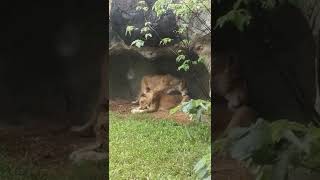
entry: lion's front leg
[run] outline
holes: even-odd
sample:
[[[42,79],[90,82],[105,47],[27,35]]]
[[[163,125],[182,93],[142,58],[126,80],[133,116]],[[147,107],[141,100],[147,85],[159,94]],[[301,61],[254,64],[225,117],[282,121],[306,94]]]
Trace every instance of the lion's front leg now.
[[[88,122],[83,125],[79,126],[75,126],[71,127],[71,131],[74,132],[81,133],[88,130],[89,128],[93,127],[94,123],[95,125],[96,119],[96,111],[93,116],[92,116]]]
[[[102,144],[97,142],[96,143],[89,145],[85,147],[79,149],[71,153],[69,157],[70,160],[75,163],[78,163],[84,160],[89,161],[98,161],[107,159],[108,157],[106,152],[101,152],[95,151],[103,146],[102,145]]]
[[[81,162],[82,161],[100,161],[108,159],[108,157],[107,153],[98,152],[94,151],[85,151],[87,152],[83,152],[73,153],[71,157],[70,155],[70,158],[74,164],[75,162],[76,164]]]
[[[140,109],[140,107],[138,107],[133,109],[132,108],[131,113],[135,114],[136,113],[142,113],[143,111],[144,110]]]
[[[71,153],[69,157],[72,161],[76,163],[81,161],[83,160],[98,161],[107,159],[107,156],[106,149],[104,149],[107,144],[107,132],[108,124],[107,113],[103,111],[100,111],[98,115],[98,119],[95,128],[96,135],[96,139],[95,143],[90,144],[75,151]]]
[[[158,110],[159,105],[158,103],[154,103],[152,104],[145,109],[141,109],[141,107],[138,107],[131,110],[131,113],[135,114],[138,113],[149,113],[154,112]]]

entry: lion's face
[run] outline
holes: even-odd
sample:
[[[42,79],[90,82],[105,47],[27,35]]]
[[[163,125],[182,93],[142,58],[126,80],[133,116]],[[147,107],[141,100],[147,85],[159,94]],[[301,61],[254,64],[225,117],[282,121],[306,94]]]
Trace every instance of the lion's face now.
[[[146,109],[150,106],[152,99],[152,93],[150,92],[146,93],[141,94],[141,96],[139,100],[139,103],[140,109]]]

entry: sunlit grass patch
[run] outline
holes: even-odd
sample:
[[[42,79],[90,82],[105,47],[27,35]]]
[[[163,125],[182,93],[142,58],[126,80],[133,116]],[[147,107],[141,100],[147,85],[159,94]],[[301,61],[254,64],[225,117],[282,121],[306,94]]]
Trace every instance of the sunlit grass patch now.
[[[191,124],[187,128],[191,138],[187,135],[185,127],[173,121],[163,120],[154,120],[151,116],[144,114],[128,115],[124,116],[110,111],[109,148],[109,158],[110,163],[109,170],[110,179],[139,179],[148,177],[152,179],[195,179],[195,175],[193,169],[196,162],[205,154],[210,142],[210,130],[208,126],[204,124]]]

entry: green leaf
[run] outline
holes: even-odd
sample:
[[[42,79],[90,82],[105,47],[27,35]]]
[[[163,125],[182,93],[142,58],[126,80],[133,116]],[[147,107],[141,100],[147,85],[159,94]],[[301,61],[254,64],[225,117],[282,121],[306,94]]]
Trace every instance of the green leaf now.
[[[199,63],[204,63],[204,58],[203,57],[199,57],[197,61]]]
[[[143,9],[143,7],[141,6],[137,6],[136,9],[136,11],[139,11]]]
[[[251,18],[252,18],[249,13],[246,9],[236,9],[229,11],[226,15],[219,17],[216,23],[216,27],[222,27],[225,23],[230,22],[234,24],[239,31],[243,31],[245,26],[249,25]]]
[[[146,13],[148,11],[148,7],[143,7],[143,9]]]
[[[146,35],[145,33],[145,39],[147,40],[149,36],[151,39],[152,35],[151,33],[147,33]]]
[[[206,160],[202,159],[198,161],[194,168],[194,169],[196,172],[203,168],[204,166],[205,168],[206,163],[205,165],[205,161]]]
[[[163,44],[161,45],[165,45],[171,42],[173,39],[169,38],[164,38],[160,41],[160,45]]]
[[[308,133],[311,137],[312,138],[318,140],[316,139],[320,139],[320,128],[312,127],[314,126],[309,126],[308,129]]]
[[[139,48],[143,46],[144,46],[144,41],[139,39],[136,40],[131,43],[131,46],[135,45],[135,46]]]
[[[140,32],[141,32],[141,34],[145,33],[151,30],[150,29],[149,27],[143,27]]]
[[[125,35],[126,37],[128,33],[131,37],[131,32],[133,31],[135,27],[133,26],[127,26],[126,29]]]
[[[256,164],[265,164],[263,165],[269,164],[271,165],[275,163],[277,156],[275,149],[274,151],[274,146],[271,144],[265,144],[260,148],[253,152],[251,157],[252,157],[253,162]]]
[[[175,31],[179,34],[182,34],[186,32],[187,29],[182,27],[179,27],[177,31]]]
[[[205,155],[198,161],[194,167],[194,169],[193,169],[197,175],[199,179],[204,179],[208,177],[209,175],[210,177],[211,167],[211,151],[209,147],[209,150],[206,155]]]
[[[289,156],[287,151],[285,151],[281,153],[279,157],[280,157],[279,161],[273,166],[272,173],[272,180],[287,180],[287,176],[289,163]]]
[[[153,9],[156,13],[158,17],[159,17],[165,13],[168,9],[168,5],[171,4],[172,4],[172,0],[157,0],[156,2],[155,0],[154,6],[153,4],[152,11]]]
[[[179,72],[181,70],[188,71],[190,68],[191,67],[187,64],[182,64],[182,65],[178,67]]]
[[[295,122],[291,122],[287,120],[277,120],[279,121],[275,121],[270,124],[272,135],[272,139],[274,143],[278,142],[283,138],[284,134],[287,130],[290,130],[298,132],[306,132],[307,130],[307,128],[303,125]]]
[[[146,5],[145,1],[139,1],[138,4],[142,5]]]
[[[186,44],[188,47],[190,45],[191,41],[190,41],[186,39],[185,39],[181,41],[182,44]]]
[[[173,114],[181,110],[181,105],[175,107],[171,109],[170,110],[170,114]]]
[[[180,62],[181,60],[185,60],[185,55],[179,55],[176,59],[177,62]]]
[[[150,26],[151,24],[151,22],[145,22],[145,26]]]
[[[242,129],[242,135],[237,137],[238,138],[236,141],[232,141],[230,148],[230,153],[232,157],[239,160],[243,160],[251,156],[254,152],[258,150],[264,146],[272,143],[270,134],[270,129],[268,125],[264,120],[258,118],[257,122],[248,128],[235,128],[230,130],[229,134],[236,129]]]
[[[299,150],[303,151],[308,154],[310,152],[310,148],[308,143],[304,144],[291,130],[285,130],[283,135],[285,139],[286,139],[294,145],[295,145],[295,147],[299,148]]]

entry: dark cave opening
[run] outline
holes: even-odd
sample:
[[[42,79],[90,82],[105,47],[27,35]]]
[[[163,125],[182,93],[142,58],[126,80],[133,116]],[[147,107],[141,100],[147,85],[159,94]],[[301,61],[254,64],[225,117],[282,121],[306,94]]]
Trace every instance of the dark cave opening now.
[[[209,74],[204,65],[205,64],[200,64],[194,65],[189,69],[191,70],[186,72],[182,71],[178,71],[178,65],[176,61],[176,55],[172,54],[160,54],[156,57],[151,60],[148,59],[136,52],[132,50],[123,50],[123,52],[112,55],[110,55],[109,64],[109,91],[110,99],[119,98],[119,99],[134,100],[138,93],[140,86],[140,81],[144,75],[157,74],[170,74],[176,77],[185,79],[187,83],[189,94],[191,98],[199,99],[208,99],[209,91]]]

